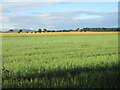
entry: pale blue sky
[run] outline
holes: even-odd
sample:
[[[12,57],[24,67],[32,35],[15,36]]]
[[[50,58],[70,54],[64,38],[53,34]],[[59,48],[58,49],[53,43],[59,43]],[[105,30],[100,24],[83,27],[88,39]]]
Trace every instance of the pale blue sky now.
[[[117,21],[118,3],[116,2],[66,2],[56,3],[52,2],[48,3],[36,3],[32,2],[34,3],[3,3],[3,26],[4,30],[11,28],[27,28],[36,29],[40,28],[55,29],[71,29],[87,27],[117,27]]]
[[[7,14],[23,15],[30,15],[37,12],[40,13],[47,13],[54,12],[52,13],[56,12],[71,11],[88,11],[101,12],[99,11],[108,12],[117,12],[118,10],[118,3],[116,2],[65,2],[67,3],[63,2],[65,3],[55,3],[51,4],[47,3],[49,4],[45,3],[48,5],[40,4],[40,6],[34,7],[30,9],[26,10],[26,9],[24,11],[24,9],[21,11],[17,11],[6,13]],[[22,4],[24,4],[23,2]],[[25,7],[27,8],[29,7]]]

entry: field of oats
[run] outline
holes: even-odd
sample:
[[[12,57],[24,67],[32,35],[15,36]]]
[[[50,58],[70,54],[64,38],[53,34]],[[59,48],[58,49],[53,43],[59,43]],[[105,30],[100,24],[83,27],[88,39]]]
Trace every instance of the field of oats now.
[[[47,32],[43,33],[45,32],[40,33],[36,33],[32,32],[34,33],[28,32],[30,33],[21,32],[23,33],[2,33],[2,36],[20,36],[33,35],[100,35],[104,34],[105,36],[105,34],[107,35],[110,34],[108,35],[113,34],[118,34],[118,32]],[[120,32],[119,31],[119,33],[120,33]]]
[[[3,88],[57,88],[118,88],[120,83],[118,82],[120,79],[119,74],[120,76],[120,71],[118,63],[118,36],[117,34],[109,35],[76,35],[33,35],[29,36],[21,35],[20,34],[16,36],[3,35],[2,40],[2,46],[3,44],[2,51],[3,56],[2,63],[3,61],[2,78]]]

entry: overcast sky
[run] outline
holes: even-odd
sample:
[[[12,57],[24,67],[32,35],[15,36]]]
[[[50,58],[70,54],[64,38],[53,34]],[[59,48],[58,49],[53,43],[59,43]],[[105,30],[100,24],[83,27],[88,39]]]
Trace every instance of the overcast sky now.
[[[1,2],[0,8],[2,8],[2,15],[0,15],[0,24],[2,27],[0,30],[19,29],[32,29],[37,30],[38,28],[55,29],[73,29],[87,27],[117,27],[118,25],[118,4],[117,0],[115,1],[117,2],[113,2],[110,0],[111,2],[107,2],[109,0],[106,0],[106,2],[88,2],[89,1],[85,0],[86,2],[73,2],[70,0],[72,2],[67,2],[68,0],[65,0],[66,2],[61,2],[58,0],[59,2],[33,2],[33,0],[29,0],[29,2],[26,1],[26,2],[18,0],[14,1],[16,0],[2,0]],[[82,1],[82,0],[78,0],[80,1]],[[56,0],[51,0],[54,1]]]

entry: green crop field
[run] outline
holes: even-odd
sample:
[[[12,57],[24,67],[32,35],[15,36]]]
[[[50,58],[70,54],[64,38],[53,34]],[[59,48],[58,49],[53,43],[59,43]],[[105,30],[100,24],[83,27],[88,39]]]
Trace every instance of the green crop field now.
[[[3,36],[2,45],[3,45],[2,50],[3,57],[2,62],[3,67],[2,72],[2,82],[3,88],[57,88],[108,88],[118,88],[119,86],[118,80],[120,80],[118,76],[119,74],[120,76],[120,72],[118,69],[118,35],[48,35],[44,36],[40,35],[42,36]]]

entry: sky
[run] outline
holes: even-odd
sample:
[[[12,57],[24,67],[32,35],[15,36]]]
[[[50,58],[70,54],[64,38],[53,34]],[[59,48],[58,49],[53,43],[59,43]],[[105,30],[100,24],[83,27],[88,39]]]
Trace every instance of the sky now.
[[[90,27],[118,27],[118,4],[117,0],[114,0],[114,2],[111,0],[110,1],[106,0],[106,2],[94,2],[94,0],[90,2],[87,1],[89,0],[85,0],[86,2],[81,1],[83,0],[75,0],[74,2],[71,0],[60,1],[60,0],[58,2],[53,0],[48,2],[49,1],[43,2],[33,2],[33,0],[29,0],[29,2],[26,1],[26,2],[18,0],[2,0],[0,4],[1,12],[2,12],[0,15],[0,32],[1,30],[18,29],[29,29],[38,30],[39,28],[43,29],[44,28],[51,30],[71,29]],[[78,2],[75,2],[76,1]]]

